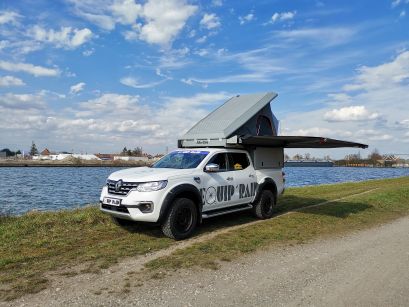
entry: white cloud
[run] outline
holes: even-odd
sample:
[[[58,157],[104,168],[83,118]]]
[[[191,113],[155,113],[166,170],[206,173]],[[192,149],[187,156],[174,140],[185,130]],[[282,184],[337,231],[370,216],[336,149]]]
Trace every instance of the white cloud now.
[[[60,72],[58,69],[54,68],[48,68],[40,66],[36,66],[32,64],[26,63],[15,63],[4,61],[0,61],[0,69],[7,70],[5,71],[19,72],[23,72],[28,73],[37,77],[40,76],[58,76]]]
[[[166,45],[170,43],[183,28],[188,18],[196,12],[197,8],[196,6],[190,5],[181,0],[170,0],[166,1],[162,0],[149,0],[144,6],[144,19],[148,22],[140,28],[140,38],[149,43],[154,43],[162,45]]]
[[[59,48],[74,49],[89,41],[93,37],[92,31],[87,28],[79,29],[74,29],[70,27],[63,27],[58,31],[52,29],[48,30],[36,25],[30,29],[28,33],[33,39],[37,41],[49,43],[54,45]]]
[[[166,146],[175,147],[177,138],[181,135],[196,122],[208,114],[208,109],[213,109],[230,96],[228,93],[222,92],[218,93],[201,93],[188,97],[164,97],[157,101],[142,102],[139,96],[110,93],[104,94],[96,98],[81,102],[70,109],[66,109],[62,112],[54,112],[52,105],[42,109],[8,109],[6,113],[0,104],[0,127],[3,131],[0,135],[0,142],[6,142],[12,135],[21,134],[20,142],[26,142],[30,145],[32,138],[38,143],[45,142],[48,147],[74,150],[115,152],[126,146],[142,146],[149,152],[164,152]],[[19,118],[18,122],[14,118]]]
[[[209,53],[210,52],[206,49],[200,49],[196,51],[193,53],[202,57],[208,55]]]
[[[239,20],[241,26],[242,25],[253,20],[255,16],[254,15],[253,13],[250,13],[244,16],[239,16]]]
[[[393,0],[391,4],[392,8],[394,8],[398,6],[401,2],[401,0]]]
[[[133,0],[126,0],[120,1],[116,0],[110,7],[111,10],[113,14],[117,19],[117,21],[123,24],[130,24],[130,25],[134,24],[137,18],[141,15],[142,11],[142,5],[138,4]]]
[[[286,12],[282,12],[280,13],[276,12],[272,15],[271,20],[272,23],[285,21],[292,20],[295,16],[297,12],[295,11],[290,11]]]
[[[126,40],[141,40],[153,44],[157,44],[163,47],[168,47],[181,31],[184,27],[188,19],[196,12],[198,7],[187,3],[186,0],[149,0],[141,4],[136,3],[132,0],[127,0],[121,1],[117,0],[113,1],[107,0],[103,1],[87,0],[82,1],[76,0],[69,0],[75,5],[77,14],[82,17],[90,21],[107,30],[113,30],[117,22],[130,27],[122,32]]]
[[[358,130],[356,133],[357,136],[362,138],[364,139],[368,139],[374,141],[381,141],[390,140],[394,138],[390,135],[383,132],[378,131],[371,129],[364,129],[362,130]]]
[[[180,81],[183,83],[190,85],[193,85],[193,80],[192,79],[188,79],[182,78]]]
[[[402,10],[399,15],[400,18],[402,18],[406,16],[406,11],[404,10]]]
[[[82,91],[84,90],[86,83],[82,82],[76,84],[71,86],[70,89],[70,93],[73,94],[77,94]]]
[[[404,120],[396,121],[395,123],[398,128],[408,128],[409,130],[409,119],[402,119]]]
[[[115,20],[111,16],[81,12],[77,13],[82,17],[91,22],[95,24],[105,30],[111,31],[111,30],[115,29]]]
[[[21,18],[21,15],[13,11],[9,11],[5,10],[4,11],[0,11],[0,25],[2,25],[8,23],[16,23],[19,18]]]
[[[208,37],[205,35],[197,39],[196,40],[197,43],[202,43],[206,42],[206,41]]]
[[[217,7],[221,7],[223,4],[223,0],[212,0],[212,5]]]
[[[8,109],[43,109],[45,106],[42,95],[40,94],[20,94],[8,93],[0,96],[0,107]]]
[[[378,119],[381,116],[377,113],[372,113],[367,110],[364,106],[348,106],[350,107],[345,107],[338,109],[334,109],[329,111],[324,114],[324,119],[329,122],[335,122],[356,121],[362,121]]]
[[[221,26],[220,19],[217,15],[213,13],[211,14],[205,13],[200,22],[200,25],[210,30],[215,29]]]
[[[166,79],[164,80],[142,84],[135,78],[131,77],[125,77],[120,79],[120,83],[122,83],[122,84],[133,88],[140,89],[151,88],[156,86],[164,82]]]
[[[3,76],[5,77],[0,77],[0,87],[20,86],[26,85],[25,84],[21,79],[11,76]]]
[[[393,61],[378,66],[372,67],[363,66],[358,69],[358,74],[355,78],[354,82],[350,84],[346,84],[343,89],[347,91],[362,90],[372,90],[386,88],[389,86],[396,86],[404,81],[409,79],[409,51],[404,51],[397,56]]]
[[[93,54],[94,54],[95,50],[94,48],[90,48],[92,49],[85,50],[82,52],[83,56],[89,57],[90,56]]]
[[[329,47],[341,44],[347,42],[355,35],[357,30],[352,28],[342,27],[326,27],[322,28],[308,28],[292,30],[288,30],[276,31],[274,32],[277,37],[291,41],[302,41],[308,43],[314,43],[319,42],[324,47]]]

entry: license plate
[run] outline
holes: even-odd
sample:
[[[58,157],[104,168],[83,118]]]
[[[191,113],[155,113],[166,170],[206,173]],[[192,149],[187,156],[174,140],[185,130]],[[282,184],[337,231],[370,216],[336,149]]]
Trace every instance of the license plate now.
[[[106,197],[104,197],[103,202],[105,204],[115,206],[120,206],[121,204],[121,199],[112,198]]]

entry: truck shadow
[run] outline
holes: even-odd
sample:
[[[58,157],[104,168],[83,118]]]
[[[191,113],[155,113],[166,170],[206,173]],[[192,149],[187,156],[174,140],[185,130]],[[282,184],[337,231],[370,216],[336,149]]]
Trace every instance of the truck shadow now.
[[[374,207],[367,204],[349,201],[351,202],[336,201],[322,204],[330,200],[316,198],[300,197],[289,195],[280,198],[274,214],[273,219],[285,214],[292,212],[299,212],[307,214],[322,215],[340,218],[346,218],[352,214],[356,214],[371,208]],[[213,231],[220,230],[235,226],[244,225],[257,220],[258,219],[253,216],[251,211],[247,210],[247,211],[236,212],[203,220],[203,222],[198,228],[194,235],[196,237]],[[127,230],[131,232],[137,232],[154,237],[163,237],[160,227],[149,224],[136,224],[138,225],[127,227]]]

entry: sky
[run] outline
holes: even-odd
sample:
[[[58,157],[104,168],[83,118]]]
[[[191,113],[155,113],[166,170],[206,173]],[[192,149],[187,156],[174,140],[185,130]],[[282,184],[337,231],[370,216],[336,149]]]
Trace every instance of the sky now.
[[[279,94],[270,106],[280,122],[279,134],[323,136],[366,143],[370,148],[359,152],[365,156],[376,148],[382,153],[409,154],[409,0],[326,1],[322,0],[267,1],[123,0],[1,0],[0,5],[0,148],[28,150],[33,140],[40,150],[46,147],[53,151],[72,151],[86,153],[111,153],[140,146],[148,153],[162,153],[177,146],[176,140],[195,123],[230,97],[239,94],[273,91]],[[289,154],[309,152],[318,157],[329,154],[338,159],[349,153],[356,153],[359,149],[336,149],[332,150],[289,150]]]

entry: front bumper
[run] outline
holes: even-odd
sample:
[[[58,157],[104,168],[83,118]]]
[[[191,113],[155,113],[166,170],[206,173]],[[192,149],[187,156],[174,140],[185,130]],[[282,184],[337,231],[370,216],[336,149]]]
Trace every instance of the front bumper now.
[[[146,192],[130,191],[126,196],[109,194],[106,185],[102,190],[100,198],[100,210],[103,212],[119,218],[135,221],[148,222],[154,223],[158,221],[160,213],[160,205],[162,202],[163,195],[165,195],[165,189],[153,192]],[[121,200],[121,205],[119,206],[108,205],[103,203],[104,197],[119,199]],[[146,213],[142,212],[139,208],[142,204],[151,203],[153,207],[152,212]]]

